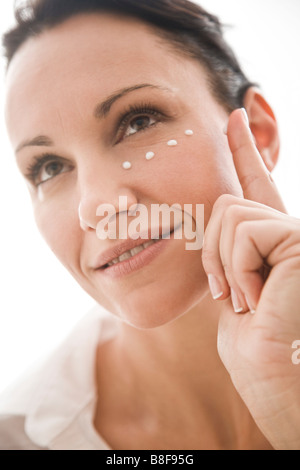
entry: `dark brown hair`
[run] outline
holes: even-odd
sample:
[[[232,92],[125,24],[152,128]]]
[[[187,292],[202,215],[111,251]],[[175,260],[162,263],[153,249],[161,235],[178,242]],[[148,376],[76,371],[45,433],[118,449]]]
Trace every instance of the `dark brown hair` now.
[[[178,51],[198,60],[207,70],[211,90],[216,98],[229,112],[236,108],[243,106],[244,94],[249,87],[256,84],[250,82],[243,72],[233,52],[224,39],[222,27],[219,19],[191,1],[185,0],[28,0],[19,4],[15,1],[15,17],[17,24],[3,36],[2,43],[4,47],[4,54],[7,60],[7,69],[17,51],[28,38],[36,37],[47,29],[54,27],[76,14],[92,12],[94,13],[109,12],[135,17],[155,27],[155,32],[169,42]]]

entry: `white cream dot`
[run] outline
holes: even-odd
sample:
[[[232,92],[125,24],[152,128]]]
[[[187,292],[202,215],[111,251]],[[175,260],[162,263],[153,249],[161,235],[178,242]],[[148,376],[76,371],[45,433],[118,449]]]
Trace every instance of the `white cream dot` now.
[[[185,135],[190,136],[191,136],[195,133],[191,130],[186,130],[185,133]]]
[[[125,170],[128,170],[132,168],[132,164],[131,163],[127,161],[128,162],[124,162],[123,165],[122,165]]]
[[[154,152],[148,152],[146,155],[146,159],[149,160],[153,159],[155,155]]]
[[[171,140],[168,142],[168,146],[177,146],[178,144],[179,143],[175,140]]]

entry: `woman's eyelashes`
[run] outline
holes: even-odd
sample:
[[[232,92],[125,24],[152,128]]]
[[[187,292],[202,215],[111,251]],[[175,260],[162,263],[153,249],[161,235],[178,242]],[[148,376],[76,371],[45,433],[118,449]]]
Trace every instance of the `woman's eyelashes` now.
[[[127,137],[145,129],[156,124],[156,120],[147,116],[141,116],[132,120],[127,129],[125,135],[124,133],[124,137]]]
[[[36,186],[38,186],[52,179],[61,174],[71,170],[74,167],[64,159],[51,154],[45,154],[35,158],[34,162],[28,167],[26,178]]]
[[[123,115],[119,121],[117,127],[117,143],[120,143],[124,139],[141,132],[146,130],[154,126],[163,119],[164,116],[162,112],[148,105],[137,105],[131,106],[129,108]]]
[[[115,134],[116,132],[117,143],[121,143],[123,139],[127,138],[153,127],[163,120],[166,116],[160,111],[148,105],[131,105],[122,115],[117,124]],[[52,154],[47,153],[40,156],[35,157],[33,163],[28,166],[26,177],[33,185],[37,187],[53,179],[63,173],[65,173],[73,169],[72,165],[65,159]]]

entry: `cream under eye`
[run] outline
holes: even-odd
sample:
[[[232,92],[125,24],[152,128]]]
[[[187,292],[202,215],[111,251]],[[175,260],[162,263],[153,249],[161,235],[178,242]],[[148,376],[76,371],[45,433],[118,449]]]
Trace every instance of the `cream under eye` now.
[[[39,157],[35,157],[35,161],[28,167],[26,177],[30,182],[36,186],[38,186],[54,178],[59,175],[68,171],[72,169],[72,165],[62,158],[49,154],[45,154]]]

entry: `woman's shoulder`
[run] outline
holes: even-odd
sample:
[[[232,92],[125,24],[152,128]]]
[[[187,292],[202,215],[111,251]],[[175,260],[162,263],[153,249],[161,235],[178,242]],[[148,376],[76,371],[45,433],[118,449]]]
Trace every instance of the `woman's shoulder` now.
[[[94,370],[97,346],[113,337],[117,330],[117,324],[112,315],[97,307],[82,318],[61,345],[45,358],[37,363],[5,390],[0,395],[0,450],[21,449],[44,449],[73,422],[75,416],[96,398],[96,390],[94,378]]]

